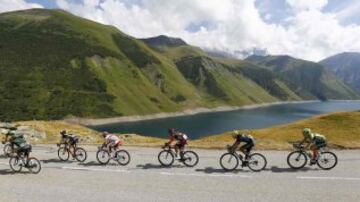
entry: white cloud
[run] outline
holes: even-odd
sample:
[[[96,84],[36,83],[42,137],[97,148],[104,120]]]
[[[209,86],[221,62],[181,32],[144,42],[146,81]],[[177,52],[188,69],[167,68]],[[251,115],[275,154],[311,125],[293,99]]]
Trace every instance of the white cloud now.
[[[309,10],[318,10],[322,8],[327,5],[328,1],[329,0],[286,0],[287,3],[294,9],[298,11]]]
[[[76,1],[68,0],[56,0],[58,6],[75,14],[101,23],[114,25],[124,32],[135,37],[148,37],[163,34],[184,38],[188,43],[208,49],[215,49],[234,53],[245,50],[265,49],[271,54],[286,54],[310,60],[319,60],[334,54],[345,51],[360,51],[360,41],[358,37],[360,33],[360,26],[355,24],[341,25],[341,15],[322,11],[327,4],[329,0],[285,0],[292,13],[286,17],[286,25],[270,23],[262,18],[258,9],[255,5],[255,0],[206,0],[179,0],[175,1],[163,0],[80,0]],[[7,9],[21,9],[25,6],[40,6],[33,4],[29,4],[21,0],[10,0]],[[189,25],[200,25],[198,29],[188,30]],[[0,12],[5,6],[0,3]],[[203,26],[205,21],[212,26]],[[345,13],[353,13],[352,9]]]
[[[44,7],[38,4],[32,3],[28,3],[23,0],[1,0],[0,5],[0,13],[2,12],[6,12],[11,11],[24,9],[35,8],[42,8]]]

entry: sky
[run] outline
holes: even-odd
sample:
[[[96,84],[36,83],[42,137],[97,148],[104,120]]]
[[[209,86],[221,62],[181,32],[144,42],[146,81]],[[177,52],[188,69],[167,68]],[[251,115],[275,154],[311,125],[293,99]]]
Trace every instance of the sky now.
[[[120,30],[132,36],[140,38],[150,37],[164,34],[169,36],[183,38],[187,43],[207,49],[227,52],[241,58],[254,51],[267,53],[273,55],[289,55],[308,60],[317,61],[344,51],[360,52],[360,0],[66,0],[0,0],[0,12],[31,8],[60,8],[79,16],[105,24],[116,26]]]

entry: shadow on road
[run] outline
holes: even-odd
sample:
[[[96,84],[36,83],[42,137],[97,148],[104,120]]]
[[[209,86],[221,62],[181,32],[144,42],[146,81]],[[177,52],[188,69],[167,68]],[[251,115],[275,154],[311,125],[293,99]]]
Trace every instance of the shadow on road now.
[[[137,168],[146,169],[162,169],[177,168],[183,168],[186,166],[180,165],[174,165],[167,167],[163,166],[159,164],[154,164],[148,163],[146,164],[141,165],[143,164],[141,164],[136,166]]]
[[[242,170],[237,169],[233,171],[225,171],[224,169],[220,168],[207,167],[203,169],[195,169],[195,171],[199,172],[203,172],[207,174],[218,173],[233,173],[246,172],[250,172],[247,170]]]
[[[0,170],[0,175],[19,175],[23,174],[21,175],[32,174],[29,172],[22,172],[16,173],[18,172],[13,172],[12,170],[8,169],[4,170]]]
[[[4,155],[0,155],[0,159],[4,159],[8,158],[8,157]]]
[[[46,164],[47,163],[69,163],[69,164],[74,162],[69,160],[70,161],[63,161],[59,159],[49,159],[47,160],[42,160],[40,161]]]
[[[315,171],[320,170],[316,168],[314,169],[307,167],[305,167],[301,169],[293,169],[288,167],[286,168],[282,168],[275,166],[273,166],[269,169],[265,169],[275,173],[291,172],[300,172]]]
[[[77,165],[86,166],[84,167],[95,166],[117,166],[120,164],[110,162],[107,164],[100,164],[99,162],[95,161],[91,161],[84,163],[80,163]]]

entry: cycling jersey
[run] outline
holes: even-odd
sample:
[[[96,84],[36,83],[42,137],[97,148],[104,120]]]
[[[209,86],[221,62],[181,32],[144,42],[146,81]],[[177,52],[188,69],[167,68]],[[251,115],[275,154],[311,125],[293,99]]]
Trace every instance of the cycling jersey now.
[[[254,143],[254,140],[252,136],[251,135],[247,135],[243,134],[241,135],[237,135],[236,137],[236,141],[238,142],[253,143]]]
[[[26,141],[23,135],[17,134],[13,134],[15,135],[12,135],[11,139],[11,143],[12,143],[21,148],[22,147],[26,145]]]
[[[305,135],[305,139],[306,137],[309,141],[313,142],[318,141],[326,141],[326,137],[322,135],[315,133],[308,133]]]
[[[174,141],[175,140],[177,141],[176,145],[179,147],[183,147],[184,146],[188,143],[188,136],[185,134],[180,132],[176,132],[170,136],[170,141]]]
[[[64,134],[63,136],[62,134],[63,141],[72,145],[76,144],[78,141],[78,137],[70,135]]]
[[[120,140],[118,136],[110,134],[108,134],[105,138],[106,144],[108,144],[113,147],[119,144],[120,142]]]

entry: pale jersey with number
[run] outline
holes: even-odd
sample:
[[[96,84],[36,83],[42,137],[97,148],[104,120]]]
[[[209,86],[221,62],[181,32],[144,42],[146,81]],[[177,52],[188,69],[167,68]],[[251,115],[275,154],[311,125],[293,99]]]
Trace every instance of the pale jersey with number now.
[[[115,135],[110,134],[105,137],[106,143],[110,145],[110,146],[114,146],[118,144],[120,141],[119,137]]]

